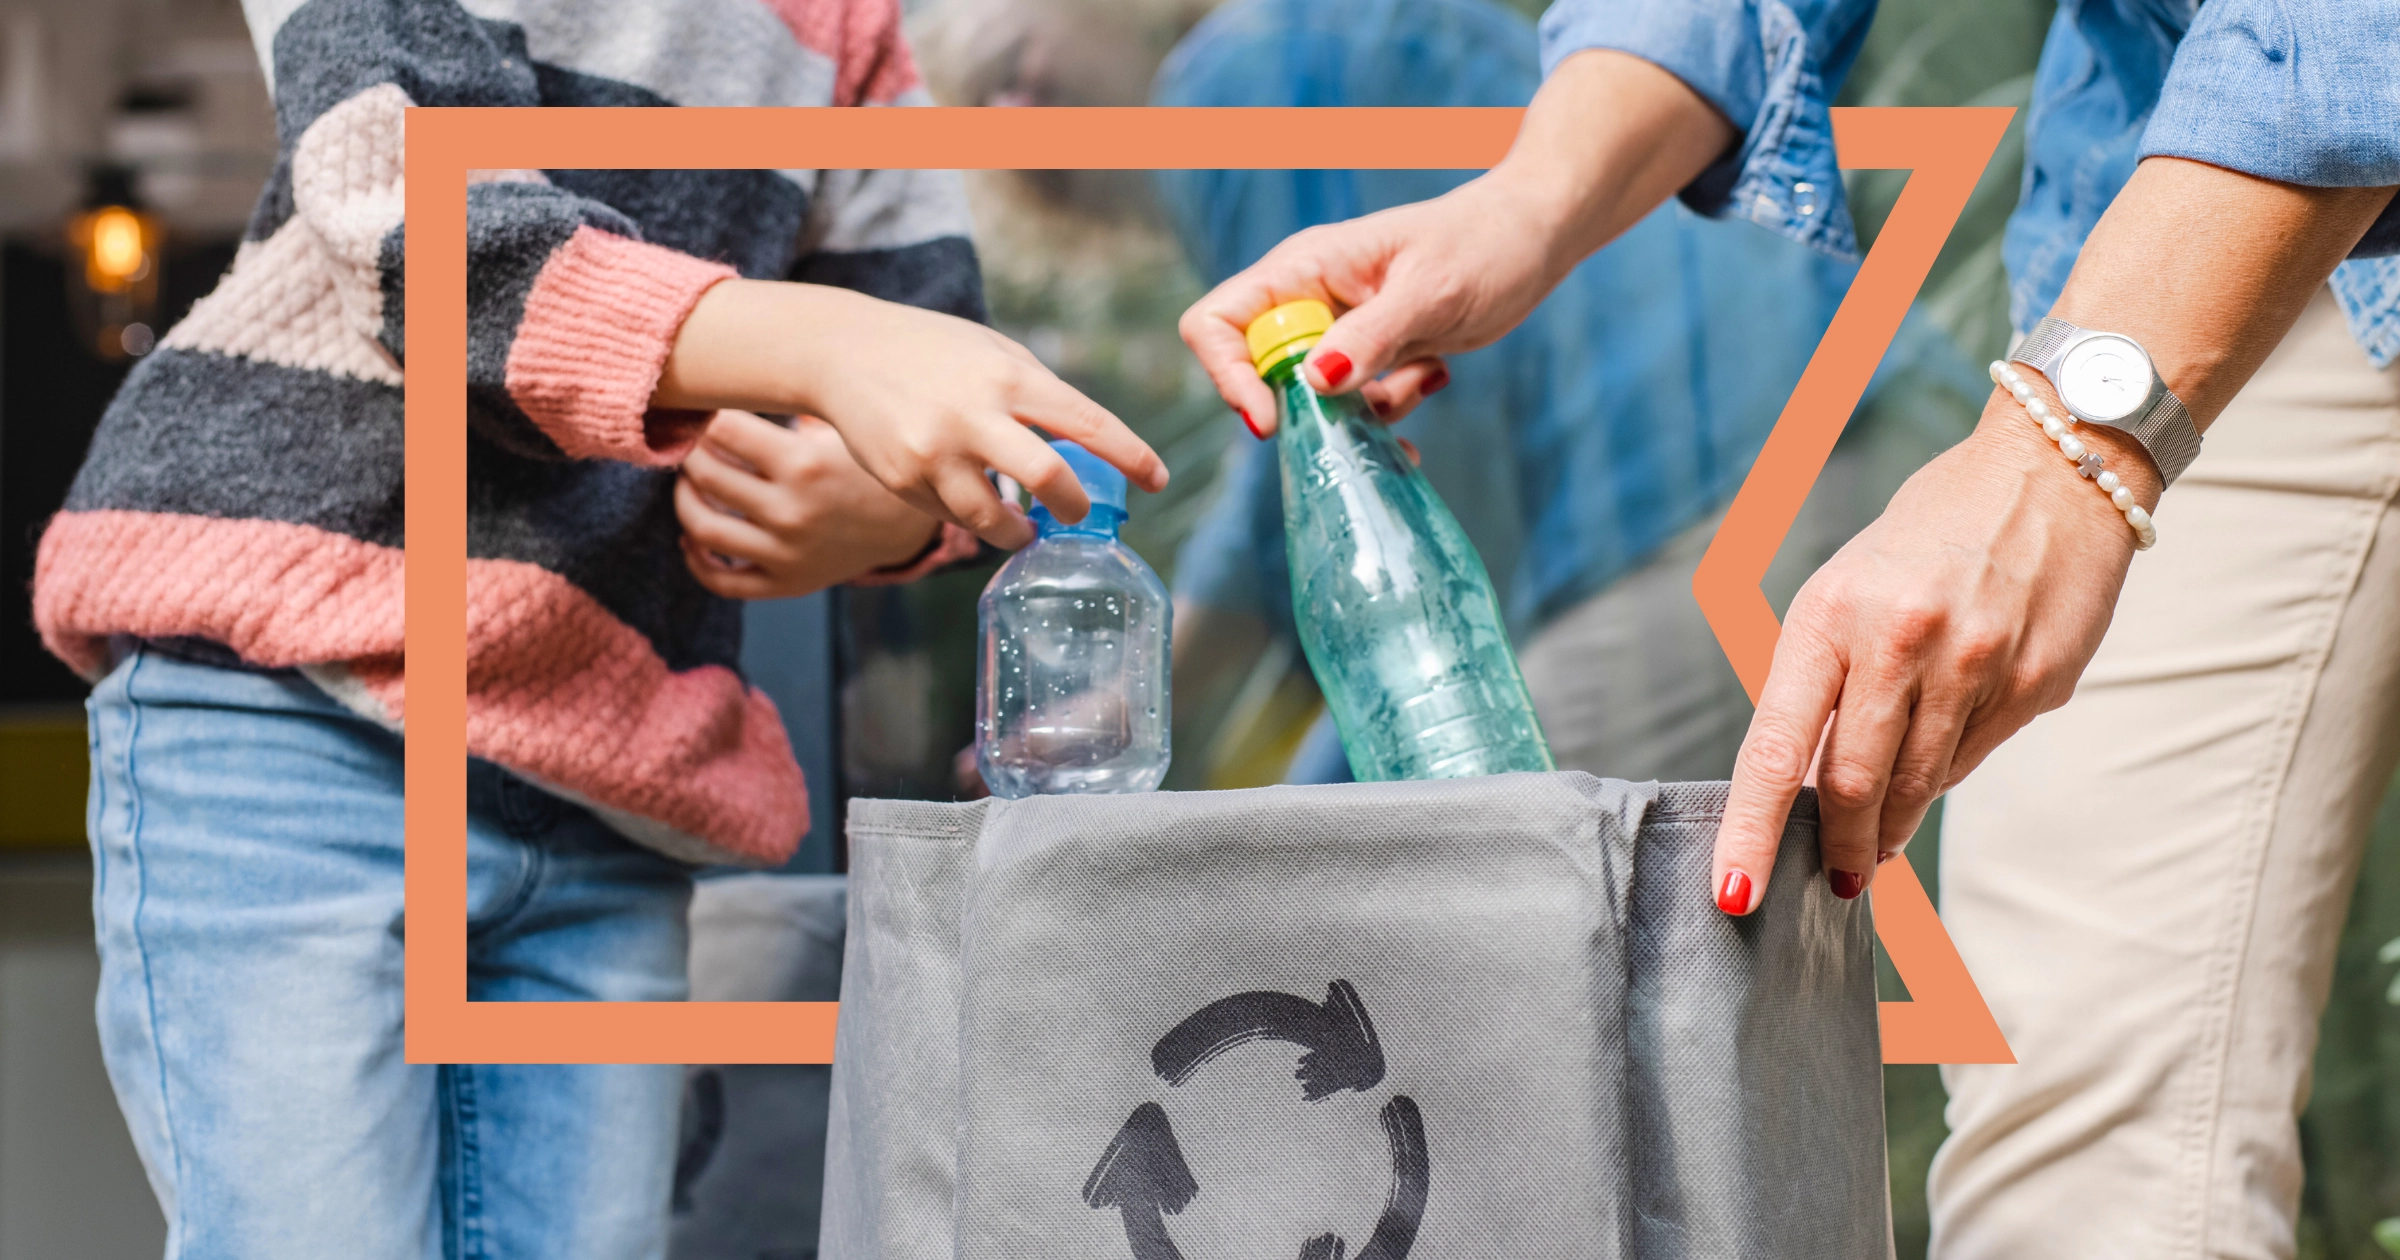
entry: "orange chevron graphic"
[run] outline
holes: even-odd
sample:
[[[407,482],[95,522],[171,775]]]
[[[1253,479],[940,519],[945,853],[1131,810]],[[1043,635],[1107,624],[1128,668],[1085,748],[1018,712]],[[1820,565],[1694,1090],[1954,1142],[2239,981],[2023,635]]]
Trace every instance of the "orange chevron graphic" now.
[[[471,1003],[466,998],[465,606],[466,178],[477,168],[1180,169],[1307,165],[1359,169],[1478,169],[1505,155],[1523,113],[1514,109],[410,109],[406,125],[406,315],[414,351],[406,360],[407,655],[411,679],[406,771],[405,1058],[418,1063],[830,1063],[836,1003]],[[1779,628],[1757,584],[2006,127],[2009,109],[1836,109],[1838,152],[1845,166],[1909,168],[1914,172],[1699,570],[1694,592],[1754,697]],[[1904,858],[1879,876],[1873,898],[1882,942],[1915,1000],[1882,1007],[1886,1062],[2013,1062],[1998,1029]],[[1259,143],[1260,136],[1305,135],[1328,160],[1295,163]]]

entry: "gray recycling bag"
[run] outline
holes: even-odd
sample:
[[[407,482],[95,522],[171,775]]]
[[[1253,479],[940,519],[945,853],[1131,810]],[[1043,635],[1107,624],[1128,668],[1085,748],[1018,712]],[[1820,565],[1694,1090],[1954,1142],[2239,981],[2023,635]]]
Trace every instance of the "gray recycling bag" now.
[[[1864,902],[1834,899],[1820,873],[1813,797],[1795,810],[1763,910],[1735,921],[1708,904],[1710,853],[1725,784],[1631,784],[1563,772],[1448,781],[946,804],[864,800],[851,805],[849,922],[830,1108],[822,1254],[830,1260],[1099,1260],[1565,1258],[1875,1260],[1891,1251],[1871,930]]]

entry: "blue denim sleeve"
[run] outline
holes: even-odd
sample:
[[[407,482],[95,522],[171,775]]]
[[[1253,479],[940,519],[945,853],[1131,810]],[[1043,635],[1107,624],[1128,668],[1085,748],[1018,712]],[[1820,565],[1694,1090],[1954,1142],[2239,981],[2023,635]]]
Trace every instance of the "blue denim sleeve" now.
[[[2140,154],[2188,158],[2275,180],[2313,186],[2376,186],[2400,183],[2400,0],[2212,0],[2201,7],[2176,54],[2157,107],[2141,141]],[[2400,210],[2387,209],[2353,257],[2400,254]]]
[[[1836,257],[1855,258],[1858,246],[1845,202],[1831,130],[1829,105],[1857,54],[1875,10],[1875,0],[1556,0],[1540,22],[1544,75],[1573,53],[1600,47],[1639,56],[1675,74],[1745,131],[1737,150],[1708,169],[1679,195],[1691,208],[1712,216],[1745,218]]]

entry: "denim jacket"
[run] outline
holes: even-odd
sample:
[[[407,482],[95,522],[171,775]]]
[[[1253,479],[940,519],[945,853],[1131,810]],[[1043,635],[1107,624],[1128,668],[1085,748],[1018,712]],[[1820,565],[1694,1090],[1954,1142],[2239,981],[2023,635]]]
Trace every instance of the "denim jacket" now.
[[[2041,56],[2028,118],[2026,179],[2002,247],[2011,279],[2011,320],[2021,333],[2048,313],[2091,229],[2143,157],[2180,156],[2280,181],[2319,186],[2376,186],[2400,183],[2400,0],[2062,0]],[[1702,212],[1747,218],[1838,256],[1856,253],[1832,139],[1829,105],[1856,56],[1875,10],[1874,0],[1557,0],[1541,22],[1544,72],[1577,51],[1607,47],[1643,57],[1673,72],[1746,130],[1741,146],[1682,191],[1683,200]],[[2331,281],[2356,337],[2379,367],[2400,354],[2400,203],[2386,210]]]

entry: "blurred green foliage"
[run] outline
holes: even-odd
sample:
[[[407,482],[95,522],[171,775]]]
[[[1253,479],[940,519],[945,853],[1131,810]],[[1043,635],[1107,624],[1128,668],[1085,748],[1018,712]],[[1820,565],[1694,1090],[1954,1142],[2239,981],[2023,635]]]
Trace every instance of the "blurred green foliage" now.
[[[2298,1252],[2302,1260],[2383,1260],[2400,1254],[2400,1199],[2400,1055],[2400,1011],[2386,998],[2395,976],[2383,950],[2400,932],[2400,782],[2395,783],[2376,815],[2341,938],[2315,1060],[2313,1092],[2299,1129],[2307,1162]]]

